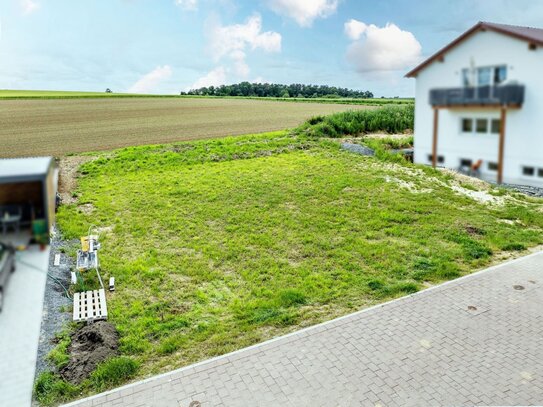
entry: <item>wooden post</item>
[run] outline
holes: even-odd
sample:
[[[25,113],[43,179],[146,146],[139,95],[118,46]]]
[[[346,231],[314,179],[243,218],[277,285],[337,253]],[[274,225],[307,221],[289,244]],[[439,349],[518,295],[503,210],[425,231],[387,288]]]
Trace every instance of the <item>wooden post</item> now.
[[[506,119],[506,106],[501,106],[500,127],[499,139],[498,158],[498,166],[497,183],[500,184],[503,182],[503,172],[504,150],[505,139]]]
[[[437,152],[438,130],[438,108],[434,106],[433,130],[433,134],[432,155],[432,166],[435,168],[437,164]]]

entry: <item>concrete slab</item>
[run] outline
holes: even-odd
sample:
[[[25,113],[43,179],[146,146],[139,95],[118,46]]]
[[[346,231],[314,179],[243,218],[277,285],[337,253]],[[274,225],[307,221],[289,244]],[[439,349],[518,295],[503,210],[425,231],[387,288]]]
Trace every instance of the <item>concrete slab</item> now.
[[[0,406],[31,406],[31,401],[42,313],[43,299],[49,259],[49,249],[42,251],[36,246],[32,246],[26,251],[18,253],[17,269],[8,282],[5,295],[4,309],[0,315]]]

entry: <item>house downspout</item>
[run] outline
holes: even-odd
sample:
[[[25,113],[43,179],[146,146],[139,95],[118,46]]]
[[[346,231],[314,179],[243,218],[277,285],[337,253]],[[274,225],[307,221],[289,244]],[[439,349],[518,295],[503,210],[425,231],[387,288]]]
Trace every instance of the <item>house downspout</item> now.
[[[504,151],[505,138],[506,120],[506,106],[502,105],[501,109],[500,120],[499,146],[498,149],[498,166],[497,183],[502,185],[503,179],[503,173]]]

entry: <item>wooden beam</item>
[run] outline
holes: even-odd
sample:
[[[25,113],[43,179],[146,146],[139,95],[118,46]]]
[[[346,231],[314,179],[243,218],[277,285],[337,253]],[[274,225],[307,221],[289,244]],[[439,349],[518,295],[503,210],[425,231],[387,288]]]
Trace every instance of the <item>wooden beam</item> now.
[[[505,139],[506,119],[506,107],[502,106],[501,110],[500,123],[499,143],[498,152],[498,166],[497,183],[500,184],[503,182],[503,172],[504,150]]]
[[[437,152],[438,130],[439,108],[435,107],[434,106],[433,128],[433,134],[432,155],[432,166],[435,168],[437,164]]]

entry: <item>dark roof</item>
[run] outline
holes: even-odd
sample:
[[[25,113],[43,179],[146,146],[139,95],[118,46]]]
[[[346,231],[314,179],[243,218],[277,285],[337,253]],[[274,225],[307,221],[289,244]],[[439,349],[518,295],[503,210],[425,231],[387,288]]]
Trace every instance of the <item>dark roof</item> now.
[[[543,29],[530,27],[526,27],[492,23],[488,22],[479,22],[474,26],[450,43],[426,60],[405,75],[407,77],[415,77],[419,71],[423,69],[433,61],[441,57],[449,50],[476,32],[488,30],[504,34],[538,45],[543,46]]]

